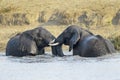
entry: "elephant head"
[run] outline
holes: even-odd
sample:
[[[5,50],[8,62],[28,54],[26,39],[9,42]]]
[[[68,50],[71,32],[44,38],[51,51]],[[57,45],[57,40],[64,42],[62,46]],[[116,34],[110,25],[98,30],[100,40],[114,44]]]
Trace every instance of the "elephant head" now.
[[[80,34],[78,29],[75,28],[77,27],[69,27],[61,34],[60,34],[56,40],[57,43],[58,41],[60,46],[62,44],[69,45],[69,51],[71,51],[73,47],[73,45],[75,45],[78,41],[79,39],[80,41],[80,35],[78,34]]]
[[[39,28],[36,28],[31,31],[31,35],[35,41],[37,45],[37,46],[41,47],[50,46],[48,45],[52,46],[49,44],[53,43],[54,39],[55,41],[55,38],[50,32],[45,29],[41,27],[37,27]]]
[[[57,38],[54,43],[57,44],[58,44],[57,47],[58,56],[64,56],[62,49],[62,44],[68,45],[69,47],[69,51],[71,51],[73,49],[74,45],[75,45],[81,40],[85,37],[90,35],[94,35],[92,33],[79,27],[75,25],[72,25],[70,26],[63,31]]]
[[[54,42],[55,38],[50,32],[45,29],[41,27],[37,27],[37,28],[23,32],[22,34],[24,35],[20,37],[26,36],[30,38],[28,39],[30,39],[34,40],[39,50],[43,49],[44,47],[51,46],[52,48],[53,55],[54,54],[56,54],[56,49],[55,51],[56,47],[52,46],[55,45],[55,44],[52,45],[53,42]],[[24,38],[20,38],[21,40]]]

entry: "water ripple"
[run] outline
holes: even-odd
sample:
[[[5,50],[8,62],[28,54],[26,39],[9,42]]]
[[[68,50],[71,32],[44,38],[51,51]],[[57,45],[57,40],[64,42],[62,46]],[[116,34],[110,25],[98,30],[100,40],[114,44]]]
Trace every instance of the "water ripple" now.
[[[66,62],[64,61],[69,62],[89,62],[87,63],[96,62],[100,62],[100,61],[104,62],[115,61],[120,62],[120,54],[116,54],[108,55],[100,57],[93,58],[89,58],[77,56],[67,55],[63,57],[55,57],[50,54],[41,55],[33,56],[18,57],[14,57],[12,56],[6,57],[5,55],[1,54],[0,56],[0,60],[4,61],[6,61],[4,60],[13,62],[28,63],[41,63],[56,62],[62,62],[62,61]]]

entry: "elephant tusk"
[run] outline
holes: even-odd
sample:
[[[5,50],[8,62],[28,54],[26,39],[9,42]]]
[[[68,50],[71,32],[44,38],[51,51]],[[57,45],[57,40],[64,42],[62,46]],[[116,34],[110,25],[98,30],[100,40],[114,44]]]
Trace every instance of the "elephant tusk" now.
[[[50,44],[54,43],[55,39],[53,39],[50,43]]]
[[[47,45],[51,46],[54,46],[59,45],[58,41],[57,43],[50,43]]]

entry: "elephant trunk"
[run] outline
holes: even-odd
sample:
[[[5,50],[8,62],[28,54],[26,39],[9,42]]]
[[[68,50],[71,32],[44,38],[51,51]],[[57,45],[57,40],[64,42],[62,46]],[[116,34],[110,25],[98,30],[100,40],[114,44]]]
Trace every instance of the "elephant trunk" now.
[[[53,46],[52,49],[53,55],[63,57],[64,55],[62,49],[62,45],[56,45],[58,46]]]
[[[52,54],[55,56],[57,56],[57,48],[55,46],[51,46]]]
[[[49,41],[48,39],[48,46],[51,46],[52,54],[55,56],[59,56],[59,52],[58,54],[59,49],[58,44],[59,46],[59,42],[56,42],[55,38],[56,39],[53,35]],[[60,54],[60,56],[61,56],[61,55]]]
[[[48,44],[51,46],[53,55],[63,57],[64,55],[62,49],[62,44],[58,44],[60,43],[58,42],[53,43],[55,42]]]
[[[55,46],[56,49],[56,51],[53,51],[53,53],[56,57],[57,56],[63,57],[64,55],[62,49],[62,44],[58,42],[54,41],[56,42],[52,43],[52,45],[55,45],[51,47],[54,48]],[[55,49],[53,49],[53,50],[54,50]]]

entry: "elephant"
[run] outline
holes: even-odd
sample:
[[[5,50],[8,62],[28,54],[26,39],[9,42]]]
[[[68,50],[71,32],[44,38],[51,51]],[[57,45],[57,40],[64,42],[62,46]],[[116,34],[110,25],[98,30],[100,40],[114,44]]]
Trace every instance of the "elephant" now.
[[[55,39],[55,37],[48,31],[42,27],[38,27],[36,28],[22,32],[23,33],[18,34],[11,38],[10,39],[7,44],[6,49],[6,56],[15,56],[20,57],[30,55],[34,56],[35,55],[40,55],[45,53],[44,48],[48,46],[51,46],[53,56],[55,53],[56,55],[56,47],[52,46],[52,44],[51,44]]]
[[[58,36],[53,44],[59,44],[55,46],[57,47],[57,52],[56,56],[60,56],[62,57],[64,56],[62,48],[63,43],[65,45],[67,45],[69,46],[69,51],[73,50],[73,55],[78,55],[82,57],[96,57],[112,53],[115,53],[116,51],[113,44],[108,40],[103,38],[101,35],[95,35],[91,32],[87,30],[76,25],[69,25],[71,26],[67,26],[69,27],[67,28]]]

